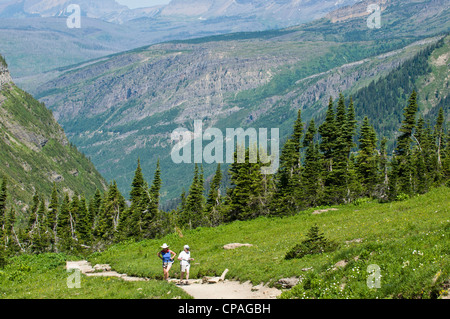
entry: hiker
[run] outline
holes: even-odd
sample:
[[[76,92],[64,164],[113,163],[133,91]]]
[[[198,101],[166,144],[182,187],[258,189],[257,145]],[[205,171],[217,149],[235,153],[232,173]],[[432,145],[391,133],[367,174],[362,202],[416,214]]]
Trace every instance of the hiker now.
[[[184,249],[179,255],[178,260],[180,260],[181,271],[180,280],[179,284],[183,284],[183,277],[186,272],[185,283],[186,285],[190,285],[188,281],[189,277],[190,261],[193,261],[194,259],[190,257],[190,248],[188,245],[184,245]]]
[[[157,255],[161,260],[162,258],[164,275],[164,280],[168,281],[169,279],[169,272],[173,264],[176,253],[169,249],[169,247],[165,242],[161,247],[162,249]]]

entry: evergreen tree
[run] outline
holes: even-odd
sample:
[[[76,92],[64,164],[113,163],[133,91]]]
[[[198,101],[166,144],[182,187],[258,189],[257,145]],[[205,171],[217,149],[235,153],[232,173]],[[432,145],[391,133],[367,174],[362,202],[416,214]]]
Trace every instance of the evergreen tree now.
[[[51,195],[51,199],[49,204],[47,218],[47,228],[53,232],[57,231],[56,230],[56,226],[58,210],[59,205],[58,194],[56,186],[56,182],[55,184],[54,182]]]
[[[442,152],[442,151],[444,143],[444,124],[445,122],[444,117],[444,113],[443,108],[440,108],[436,122],[435,129],[436,150],[437,162],[437,179],[439,183],[442,180],[443,176]]]
[[[299,110],[294,126],[293,134],[291,136],[284,145],[280,158],[280,167],[277,176],[277,181],[276,190],[272,204],[271,210],[273,215],[288,215],[297,212],[303,205],[301,202],[301,152],[303,132],[303,124],[301,116],[301,111]]]
[[[318,205],[321,203],[323,196],[323,175],[321,162],[322,160],[319,148],[319,144],[314,140],[317,133],[314,119],[311,119],[303,142],[303,146],[306,147],[304,169],[302,174],[303,188],[302,186],[303,194],[303,201],[307,207],[313,207]]]
[[[58,237],[57,245],[58,251],[67,252],[72,250],[74,246],[75,241],[72,235],[73,233],[73,224],[70,211],[71,205],[69,195],[65,192],[64,198],[62,202],[58,216],[57,223],[57,239]]]
[[[41,253],[47,250],[49,246],[50,242],[50,235],[48,231],[46,217],[47,211],[44,200],[41,200],[39,207],[36,214],[36,219],[35,226],[32,232],[32,251],[36,253]]]
[[[382,200],[386,200],[388,184],[389,184],[388,173],[388,165],[387,146],[386,148],[387,142],[387,138],[385,137],[381,140],[380,147],[380,151],[378,159],[378,178],[377,197]]]
[[[118,227],[121,214],[125,211],[125,200],[119,190],[115,181],[113,181],[109,186],[107,192],[103,201],[97,226],[96,231],[97,236],[101,238],[105,243],[111,243],[114,239]]]
[[[376,149],[377,141],[376,132],[369,122],[369,118],[365,117],[362,124],[359,142],[359,148],[360,150],[356,158],[358,176],[361,182],[364,196],[373,196],[379,180],[378,177],[378,168],[377,147]]]
[[[193,181],[189,190],[188,194],[186,198],[186,203],[181,220],[182,222],[182,226],[187,227],[190,229],[196,228],[200,226],[205,226],[206,220],[204,213],[204,203],[205,201],[203,193],[204,192],[203,177],[203,173],[199,173],[199,169],[197,164],[195,164]]]
[[[28,210],[28,220],[27,224],[26,231],[28,235],[32,235],[30,233],[34,228],[36,224],[37,218],[37,212],[39,208],[40,200],[40,199],[39,195],[35,193],[33,196],[32,200],[32,204],[30,208],[30,210]]]
[[[353,184],[354,172],[350,170],[350,164],[349,162],[350,152],[353,146],[353,136],[356,129],[356,124],[352,99],[350,102],[350,107],[346,109],[344,96],[340,94],[336,111],[336,117],[334,118],[333,104],[331,98],[325,121],[319,128],[322,140],[321,149],[324,153],[325,164],[327,169],[325,176],[325,202],[330,204],[333,203],[350,202],[355,192],[349,185]]]
[[[394,159],[392,163],[392,170],[390,188],[390,199],[395,199],[398,193],[403,193],[409,195],[411,195],[413,191],[413,187],[412,183],[413,179],[413,173],[412,152],[413,134],[416,123],[416,114],[418,110],[417,99],[417,94],[414,90],[410,97],[407,105],[404,110],[404,117],[400,131],[401,135],[397,139],[397,146],[395,150]]]
[[[145,208],[143,212],[142,223],[142,229],[144,238],[155,238],[159,233],[162,229],[160,212],[159,209],[160,191],[162,183],[161,178],[160,163],[158,159],[156,169],[154,175],[153,181],[149,191],[148,195],[143,201],[145,204]]]
[[[3,224],[6,213],[7,192],[7,180],[6,176],[3,176],[2,178],[2,182],[0,188],[0,229]]]
[[[225,221],[242,220],[247,220],[259,216],[268,214],[268,209],[267,205],[270,198],[270,193],[268,187],[270,183],[267,179],[267,175],[263,176],[261,172],[261,163],[259,157],[256,163],[250,163],[250,149],[245,149],[245,159],[244,163],[238,163],[237,158],[237,152],[235,152],[234,161],[230,167],[231,183],[231,187],[228,191],[227,197],[229,196],[227,212],[226,211]]]
[[[14,254],[20,251],[21,249],[20,243],[15,231],[16,215],[14,208],[11,208],[7,214],[5,218],[4,225],[4,241],[7,254]]]
[[[102,203],[102,196],[99,189],[96,189],[96,191],[94,195],[89,202],[89,213],[90,219],[91,217],[90,224],[93,231],[95,228],[96,221],[98,217]]]
[[[78,218],[77,228],[77,232],[79,241],[83,244],[88,245],[91,243],[92,237],[92,228],[90,212],[87,207],[86,199],[83,195],[79,203],[78,212],[79,220]]]
[[[222,175],[221,166],[219,162],[215,174],[210,185],[210,188],[207,200],[206,205],[205,211],[211,226],[216,226],[220,225],[223,221],[219,208],[221,201],[220,186],[222,179]]]
[[[333,158],[334,152],[336,148],[337,132],[337,127],[335,119],[335,115],[333,101],[332,97],[330,97],[329,102],[328,108],[326,113],[326,117],[324,122],[319,128],[319,132],[321,137],[320,150],[322,151],[325,165],[327,172],[331,172],[333,169]]]
[[[138,205],[140,200],[143,193],[144,182],[145,183],[140,163],[140,159],[138,159],[138,162],[134,177],[132,182],[130,196],[130,200],[132,204],[137,205]]]

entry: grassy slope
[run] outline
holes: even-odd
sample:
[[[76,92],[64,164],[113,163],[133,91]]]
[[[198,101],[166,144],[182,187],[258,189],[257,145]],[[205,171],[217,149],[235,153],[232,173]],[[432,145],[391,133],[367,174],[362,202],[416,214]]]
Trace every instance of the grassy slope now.
[[[204,228],[185,232],[183,238],[173,234],[159,240],[150,240],[137,243],[123,243],[112,247],[104,253],[91,255],[91,261],[97,263],[110,263],[115,270],[135,275],[161,279],[162,275],[160,261],[156,256],[162,242],[166,242],[178,253],[186,243],[192,247],[192,256],[196,259],[191,271],[192,278],[208,275],[220,275],[227,267],[229,271],[227,278],[234,278],[243,281],[249,280],[256,284],[261,282],[274,283],[280,278],[306,275],[309,279],[304,280],[306,287],[300,285],[282,296],[287,297],[344,298],[436,297],[450,275],[450,216],[449,187],[442,187],[427,194],[404,201],[385,204],[367,202],[358,206],[352,205],[338,207],[339,211],[330,211],[315,216],[310,209],[290,218],[276,219],[261,218],[246,222],[236,222],[215,228]],[[332,253],[310,256],[295,260],[284,260],[284,256],[291,247],[303,240],[309,228],[314,224],[318,225],[328,239],[335,240],[342,246]],[[367,267],[370,263],[380,265],[382,277],[382,289],[369,290],[366,285]],[[225,251],[223,245],[236,242],[251,243],[254,247],[246,247]],[[333,265],[344,258],[351,262],[343,269],[332,271]],[[344,243],[362,237],[363,243]],[[178,267],[176,263],[171,276],[177,275]],[[313,267],[313,271],[305,272],[301,269]],[[437,281],[433,283],[432,278],[440,272]],[[352,259],[359,255],[358,262]],[[339,289],[344,282],[345,289]]]
[[[68,273],[65,269],[65,261],[77,258],[63,255],[51,254],[43,254],[36,256],[25,255],[13,258],[10,262],[4,269],[0,269],[0,299],[140,299],[153,298],[164,299],[179,298],[188,299],[192,298],[182,290],[170,284],[160,281],[134,282],[125,282],[119,278],[99,277],[91,277],[81,276],[80,288],[75,288],[69,289],[67,285],[68,278],[73,273]]]

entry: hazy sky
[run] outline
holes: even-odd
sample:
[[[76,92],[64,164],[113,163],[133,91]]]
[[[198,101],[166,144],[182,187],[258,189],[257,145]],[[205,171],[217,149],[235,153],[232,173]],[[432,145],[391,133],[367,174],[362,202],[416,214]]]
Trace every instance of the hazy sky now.
[[[116,0],[116,2],[127,6],[130,8],[148,7],[156,5],[165,4],[169,3],[171,1],[169,0]]]

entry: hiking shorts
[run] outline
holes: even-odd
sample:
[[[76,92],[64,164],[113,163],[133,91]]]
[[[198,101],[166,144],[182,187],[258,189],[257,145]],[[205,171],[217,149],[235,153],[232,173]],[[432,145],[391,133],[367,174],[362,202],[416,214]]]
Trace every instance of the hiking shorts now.
[[[174,263],[172,262],[163,262],[162,266],[164,267],[162,268],[167,268],[170,264],[170,266]]]
[[[190,266],[190,264],[181,264],[181,272],[189,272]]]

